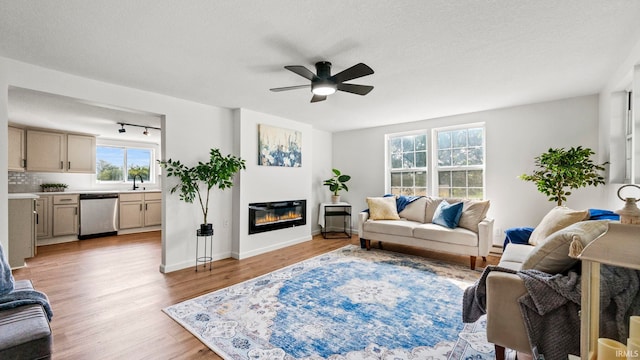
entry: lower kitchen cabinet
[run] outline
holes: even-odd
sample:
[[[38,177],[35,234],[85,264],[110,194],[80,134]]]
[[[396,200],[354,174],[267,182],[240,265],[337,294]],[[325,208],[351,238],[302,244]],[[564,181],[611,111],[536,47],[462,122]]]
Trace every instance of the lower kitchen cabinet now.
[[[48,238],[52,236],[51,231],[51,221],[52,211],[50,207],[52,205],[52,201],[51,196],[40,196],[36,201],[36,232],[37,238]]]
[[[9,199],[8,234],[8,258],[9,264],[12,268],[23,267],[25,264],[25,259],[36,255],[36,205],[35,198],[29,198],[25,199]]]
[[[161,192],[143,192],[138,193],[121,193],[119,196],[119,229],[123,230],[147,227],[161,225]]]
[[[52,232],[53,236],[72,235],[78,235],[78,194],[72,195],[53,195],[53,221]]]

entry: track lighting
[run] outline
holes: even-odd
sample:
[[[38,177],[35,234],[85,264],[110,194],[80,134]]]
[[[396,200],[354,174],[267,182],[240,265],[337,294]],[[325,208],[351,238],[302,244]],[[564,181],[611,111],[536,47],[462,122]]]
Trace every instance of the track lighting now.
[[[149,129],[161,130],[161,128],[154,127],[141,125],[127,123],[119,122],[117,124],[121,125],[121,128],[117,130],[120,133],[124,133],[126,132],[125,125],[130,126],[144,128],[143,135],[147,136],[151,136],[150,135]]]

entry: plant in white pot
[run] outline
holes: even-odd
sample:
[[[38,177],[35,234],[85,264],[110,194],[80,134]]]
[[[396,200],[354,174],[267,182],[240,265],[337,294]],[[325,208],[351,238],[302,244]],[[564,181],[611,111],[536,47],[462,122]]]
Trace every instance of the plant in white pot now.
[[[332,203],[336,203],[340,202],[340,198],[339,191],[341,190],[348,191],[348,186],[347,188],[346,182],[350,180],[351,176],[344,174],[342,174],[340,170],[334,168],[332,170],[334,174],[332,178],[325,180],[323,184],[328,187],[332,193]]]
[[[165,168],[169,177],[179,177],[179,183],[174,186],[170,190],[172,194],[179,190],[180,199],[188,203],[193,203],[197,196],[203,215],[203,222],[201,225],[201,231],[204,235],[213,233],[212,224],[207,222],[207,217],[209,213],[209,204],[210,192],[213,187],[223,190],[233,186],[233,178],[236,173],[245,168],[245,160],[230,154],[226,156],[222,155],[219,149],[210,149],[210,157],[208,162],[200,162],[196,165],[191,167],[187,167],[179,161],[174,161],[171,159],[164,161],[158,161],[161,167]]]

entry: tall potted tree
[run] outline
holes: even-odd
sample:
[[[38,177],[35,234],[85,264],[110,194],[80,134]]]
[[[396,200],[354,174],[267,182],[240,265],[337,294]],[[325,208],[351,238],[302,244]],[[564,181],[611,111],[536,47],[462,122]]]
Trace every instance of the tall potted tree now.
[[[558,206],[562,206],[563,202],[567,201],[567,196],[572,195],[570,190],[588,186],[597,186],[605,183],[604,178],[600,173],[606,169],[603,167],[609,163],[596,164],[589,158],[595,154],[590,148],[583,148],[579,146],[566,150],[563,148],[551,148],[546,152],[535,158],[535,165],[539,168],[531,174],[523,174],[518,177],[523,180],[534,182],[540,192],[548,196],[548,201],[555,201]]]
[[[169,177],[175,176],[179,178],[179,182],[171,188],[171,194],[179,190],[180,199],[188,203],[193,203],[197,196],[203,215],[203,222],[200,227],[203,234],[211,234],[213,231],[212,224],[208,223],[207,219],[209,212],[209,201],[211,189],[215,187],[222,190],[233,186],[233,178],[236,173],[245,168],[245,160],[230,154],[226,156],[222,155],[219,149],[210,149],[210,157],[208,162],[198,162],[196,166],[188,167],[180,162],[169,159],[165,161],[158,161],[161,167],[165,168]]]

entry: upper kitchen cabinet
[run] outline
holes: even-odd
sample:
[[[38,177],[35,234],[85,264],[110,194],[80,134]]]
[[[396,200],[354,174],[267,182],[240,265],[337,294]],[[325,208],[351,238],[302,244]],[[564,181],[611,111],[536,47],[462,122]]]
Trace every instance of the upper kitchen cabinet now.
[[[85,173],[95,173],[95,137],[84,135],[68,134],[28,129],[26,139],[27,148],[26,155],[27,160],[26,171],[43,172],[62,172]]]
[[[82,173],[95,173],[96,165],[96,141],[95,137],[91,136],[67,134],[67,172]]]
[[[25,163],[26,159],[25,154],[25,133],[24,129],[10,126],[8,128],[8,171],[25,171]]]

